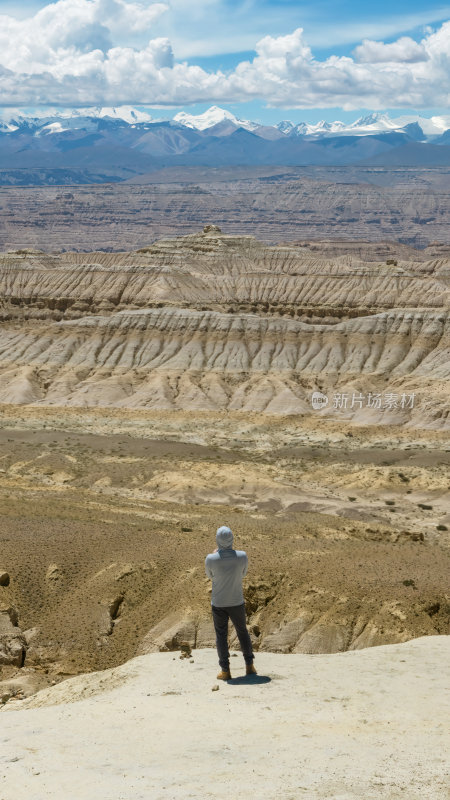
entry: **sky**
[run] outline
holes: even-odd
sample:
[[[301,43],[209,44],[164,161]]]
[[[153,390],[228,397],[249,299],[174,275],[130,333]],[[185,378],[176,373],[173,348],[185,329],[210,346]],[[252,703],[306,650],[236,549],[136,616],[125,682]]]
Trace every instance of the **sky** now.
[[[427,116],[450,112],[450,5],[420,0],[378,0],[376,4],[364,4],[359,0],[306,0],[297,3],[292,0],[111,0],[58,0],[52,3],[35,0],[0,0],[0,106],[17,108],[110,106],[131,105],[147,109],[157,118],[170,117],[181,110],[199,114],[214,103],[228,109],[240,117],[271,124],[283,119],[313,122],[319,119],[349,121],[372,111],[387,111],[395,115],[414,112]]]

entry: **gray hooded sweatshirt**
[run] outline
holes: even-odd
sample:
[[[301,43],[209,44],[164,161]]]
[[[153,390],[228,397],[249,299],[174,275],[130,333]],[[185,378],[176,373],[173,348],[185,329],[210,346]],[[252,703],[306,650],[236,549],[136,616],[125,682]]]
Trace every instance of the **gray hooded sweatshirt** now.
[[[242,585],[242,578],[246,575],[248,567],[248,561],[246,552],[232,549],[233,535],[229,528],[223,526],[216,532],[216,539],[218,547],[218,552],[208,554],[205,560],[205,573],[212,581],[212,590],[211,605],[218,607],[223,607],[241,605],[244,601]]]

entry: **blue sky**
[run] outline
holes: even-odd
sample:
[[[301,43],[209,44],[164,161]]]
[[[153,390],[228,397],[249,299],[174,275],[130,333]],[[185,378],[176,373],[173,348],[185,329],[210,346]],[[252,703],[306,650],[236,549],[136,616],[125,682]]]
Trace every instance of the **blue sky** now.
[[[278,0],[271,2],[233,0],[196,2],[175,3],[175,13],[167,15],[160,20],[157,30],[181,45],[178,52],[183,59],[187,56],[189,61],[215,70],[219,65],[229,70],[244,58],[251,57],[255,42],[267,34],[284,35],[299,27],[303,28],[308,42],[314,49],[316,55],[323,57],[333,54],[348,55],[364,38],[381,39],[386,42],[405,34],[420,39],[427,26],[436,26],[450,18],[450,4],[431,3],[420,0],[398,0],[394,3],[384,0],[369,5],[357,0],[342,1],[324,0],[301,2],[293,0]],[[50,4],[41,0],[0,0],[0,13],[23,19]],[[213,30],[219,19],[222,24],[221,30]],[[246,40],[247,47],[241,49],[240,42]],[[223,27],[224,17],[228,17],[227,24]],[[145,0],[140,0],[143,6],[148,5]]]
[[[53,4],[40,0],[0,1],[0,66],[9,71],[0,88],[0,106],[56,105],[128,104],[157,109],[155,116],[171,116],[160,109],[198,113],[215,104],[228,108],[239,116],[269,123],[285,119],[310,121],[340,119],[348,121],[373,110],[386,110],[393,114],[419,112],[426,116],[449,112],[450,47],[450,5],[415,0],[366,4],[352,0],[337,3],[331,0],[260,2],[252,0],[59,0]]]

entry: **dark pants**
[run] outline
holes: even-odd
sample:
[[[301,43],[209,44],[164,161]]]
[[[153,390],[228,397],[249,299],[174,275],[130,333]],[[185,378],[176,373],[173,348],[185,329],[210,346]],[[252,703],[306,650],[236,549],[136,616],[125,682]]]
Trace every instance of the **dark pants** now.
[[[216,607],[212,605],[212,611],[214,624],[216,635],[216,643],[220,666],[224,670],[229,670],[228,628],[228,619],[230,619],[234,626],[238,637],[246,664],[249,665],[253,663],[254,656],[250,637],[246,625],[246,619],[245,602],[240,605],[224,607]]]

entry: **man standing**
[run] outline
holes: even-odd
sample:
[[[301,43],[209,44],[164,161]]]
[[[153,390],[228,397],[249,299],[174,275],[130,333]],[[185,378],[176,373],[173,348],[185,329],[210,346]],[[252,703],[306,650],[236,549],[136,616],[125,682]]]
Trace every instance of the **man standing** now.
[[[233,534],[228,526],[220,526],[216,533],[217,548],[212,554],[208,554],[205,560],[205,568],[206,574],[212,581],[212,596],[211,601],[213,618],[216,635],[216,643],[221,671],[217,676],[218,679],[227,680],[231,679],[228,643],[228,619],[234,624],[246,665],[246,674],[257,674],[253,664],[254,656],[250,637],[246,625],[246,615],[242,584],[242,578],[247,574],[248,562],[246,552],[233,549]]]

